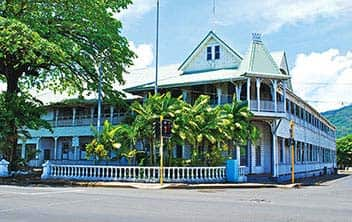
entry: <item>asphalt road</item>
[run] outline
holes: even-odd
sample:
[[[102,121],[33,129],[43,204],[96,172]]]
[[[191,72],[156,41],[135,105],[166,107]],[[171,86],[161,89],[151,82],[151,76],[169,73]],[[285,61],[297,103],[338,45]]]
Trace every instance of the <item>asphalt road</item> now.
[[[195,190],[145,190],[106,188],[56,187],[30,187],[0,186],[0,221],[69,222],[67,221],[81,222],[98,221],[102,222],[111,221],[118,222],[127,221],[131,222],[138,221],[246,221],[283,221],[337,221],[342,222],[347,221],[352,222],[352,175],[337,180],[326,183],[322,186],[314,186],[295,189],[281,189],[275,188],[253,189]]]

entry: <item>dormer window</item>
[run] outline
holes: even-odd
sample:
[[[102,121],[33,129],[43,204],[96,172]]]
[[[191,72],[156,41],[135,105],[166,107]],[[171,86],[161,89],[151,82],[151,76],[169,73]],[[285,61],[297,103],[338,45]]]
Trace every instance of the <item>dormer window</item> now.
[[[217,45],[215,47],[215,60],[220,59],[220,47],[221,46]]]
[[[214,45],[216,46],[208,46],[207,48],[207,52],[206,50],[207,54],[207,61],[214,60],[216,60],[220,59],[220,46],[218,45]]]
[[[212,48],[213,47],[209,46],[207,48],[207,58],[208,62],[210,60],[212,60]]]

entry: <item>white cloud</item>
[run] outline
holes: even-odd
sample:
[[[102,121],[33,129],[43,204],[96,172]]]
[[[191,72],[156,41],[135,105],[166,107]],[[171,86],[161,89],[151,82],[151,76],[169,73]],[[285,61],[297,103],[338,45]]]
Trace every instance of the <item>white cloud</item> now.
[[[128,9],[124,10],[123,10],[119,13],[117,13],[113,16],[118,19],[123,20],[123,23],[130,22],[132,22],[139,19],[145,14],[152,10],[152,9],[156,7],[156,0],[134,0],[133,3],[134,4],[129,5]]]
[[[260,32],[268,33],[276,31],[286,24],[295,24],[299,22],[311,22],[320,17],[337,17],[343,15],[349,15],[352,10],[352,0],[294,0],[296,1],[288,0],[270,0],[272,1],[255,0],[239,3],[238,1],[230,0],[225,1],[220,1],[217,6],[217,13],[218,23],[222,23],[224,25],[233,25],[239,22],[247,23],[248,22],[253,23]]]
[[[307,101],[320,111],[324,111],[337,108],[352,103],[352,51],[348,51],[345,55],[341,54],[338,49],[330,49],[320,53],[314,52],[310,54],[298,54],[295,63],[295,65],[291,72],[292,76],[292,82],[294,90],[297,94]]]
[[[153,61],[153,48],[151,44],[145,44],[135,45],[133,41],[130,41],[129,43],[130,49],[136,53],[137,57],[137,58],[133,60],[134,65],[130,68],[133,69],[142,69],[147,67],[151,65]]]

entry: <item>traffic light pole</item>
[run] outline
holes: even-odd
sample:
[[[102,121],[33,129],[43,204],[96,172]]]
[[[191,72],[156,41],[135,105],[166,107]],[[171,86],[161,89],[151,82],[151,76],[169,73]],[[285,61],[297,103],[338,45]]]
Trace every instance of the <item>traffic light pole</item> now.
[[[160,185],[163,185],[163,135],[162,131],[163,133],[163,127],[162,129],[163,125],[162,123],[163,121],[163,116],[160,116],[160,147],[159,151],[160,155],[160,167],[159,171]]]

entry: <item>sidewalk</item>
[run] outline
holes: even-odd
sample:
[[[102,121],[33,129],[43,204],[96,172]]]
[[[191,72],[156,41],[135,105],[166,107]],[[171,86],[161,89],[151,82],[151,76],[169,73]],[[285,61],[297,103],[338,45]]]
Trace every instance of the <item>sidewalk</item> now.
[[[290,184],[289,182],[277,184],[259,183],[224,183],[202,184],[169,183],[164,183],[162,186],[158,183],[148,183],[126,182],[92,182],[86,181],[64,180],[41,180],[39,175],[34,177],[0,178],[0,184],[6,185],[29,186],[69,186],[92,187],[126,188],[141,189],[209,189],[213,189],[256,188],[280,188],[285,189],[294,188],[298,188],[302,186],[318,186],[330,181],[334,181],[347,176],[351,176],[352,173],[340,172],[340,174],[334,175],[330,175],[300,179],[297,180],[295,184]]]

